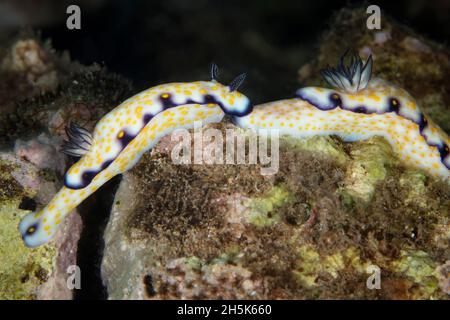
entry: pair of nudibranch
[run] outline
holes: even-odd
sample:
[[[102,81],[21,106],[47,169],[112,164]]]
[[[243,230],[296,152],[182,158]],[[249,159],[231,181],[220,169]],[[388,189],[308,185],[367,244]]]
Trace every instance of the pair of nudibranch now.
[[[63,153],[80,158],[65,174],[64,185],[45,208],[24,217],[19,226],[25,244],[30,247],[36,247],[49,241],[54,235],[64,216],[111,178],[132,168],[139,160],[143,153],[155,146],[159,139],[178,128],[193,128],[196,121],[200,121],[204,124],[220,122],[225,114],[229,114],[236,125],[257,131],[263,129],[278,129],[280,133],[297,137],[305,137],[317,135],[338,135],[346,141],[362,140],[377,135],[385,137],[399,156],[406,162],[427,171],[448,181],[450,174],[449,136],[425,116],[415,101],[407,92],[379,79],[371,79],[372,65],[371,56],[365,63],[355,54],[347,66],[343,56],[337,68],[328,68],[323,71],[324,78],[334,89],[307,87],[298,90],[294,99],[276,101],[253,107],[249,99],[237,90],[245,78],[245,74],[238,75],[228,86],[217,82],[218,68],[213,64],[211,71],[212,80],[187,83],[173,83],[160,85],[146,90],[128,99],[104,116],[96,125],[93,134],[82,128],[72,124],[67,130],[68,140],[63,147]]]

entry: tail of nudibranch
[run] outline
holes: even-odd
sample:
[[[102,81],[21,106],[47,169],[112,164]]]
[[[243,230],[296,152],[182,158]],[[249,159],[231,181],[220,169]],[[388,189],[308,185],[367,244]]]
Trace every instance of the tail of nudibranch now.
[[[22,236],[23,241],[27,247],[36,247],[46,243],[54,237],[56,231],[66,215],[94,191],[82,190],[73,190],[63,187],[54,197],[46,207],[39,211],[28,214],[22,220],[19,225],[19,230]]]
[[[23,241],[27,247],[36,247],[43,244],[47,242],[54,236],[54,232],[55,228],[53,228],[49,225],[44,225],[43,220],[45,216],[43,212],[39,212],[35,213],[34,212],[25,216],[22,220],[19,225],[19,230],[22,236]]]

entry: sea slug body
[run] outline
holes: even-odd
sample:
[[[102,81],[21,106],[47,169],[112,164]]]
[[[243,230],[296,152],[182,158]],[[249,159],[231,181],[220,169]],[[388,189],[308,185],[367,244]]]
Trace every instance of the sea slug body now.
[[[449,136],[430,120],[421,110],[414,99],[406,91],[380,79],[370,79],[372,66],[372,60],[370,56],[365,65],[358,56],[354,55],[349,66],[344,65],[344,56],[336,69],[330,68],[323,71],[324,79],[330,84],[340,90],[315,87],[300,88],[296,93],[297,98],[272,102],[256,106],[251,114],[243,117],[236,117],[232,120],[239,126],[257,131],[264,129],[278,129],[280,134],[290,135],[296,137],[306,137],[318,135],[338,135],[345,141],[364,140],[376,135],[386,138],[400,158],[409,164],[422,169],[435,176],[443,178],[449,182],[450,178],[450,156],[449,151],[450,141]]]
[[[35,247],[48,242],[54,235],[62,220],[69,212],[111,178],[132,168],[146,151],[150,149],[164,136],[179,128],[194,128],[194,122],[200,121],[202,125],[220,122],[225,114],[236,116],[243,116],[251,112],[252,107],[248,98],[237,90],[245,78],[245,74],[238,75],[228,86],[217,83],[218,66],[212,64],[212,80],[187,83],[173,83],[160,85],[141,92],[130,98],[104,116],[97,124],[92,135],[87,130],[72,124],[67,130],[69,139],[63,147],[63,152],[73,156],[81,157],[65,174],[64,185],[45,208],[40,211],[31,213],[24,217],[18,227],[26,246]]]

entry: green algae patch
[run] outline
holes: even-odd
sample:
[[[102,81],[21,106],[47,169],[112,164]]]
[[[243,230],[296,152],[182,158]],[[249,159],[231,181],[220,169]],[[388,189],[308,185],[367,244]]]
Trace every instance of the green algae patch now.
[[[0,240],[2,244],[0,247],[0,289],[0,299],[31,299],[35,298],[35,289],[41,284],[45,282],[52,271],[56,252],[54,245],[48,245],[33,249],[25,247],[18,230],[18,225],[22,217],[26,215],[30,211],[21,210],[17,209],[19,203],[14,201],[5,202],[0,202]]]
[[[384,180],[388,172],[389,166],[393,164],[396,159],[394,155],[391,147],[385,139],[380,137],[374,137],[364,141],[352,143],[350,147],[350,154],[352,159],[348,165],[345,182],[344,191],[351,196],[367,202],[371,199],[374,193],[377,183]]]
[[[237,244],[233,244],[226,248],[225,252],[221,253],[218,257],[212,259],[209,263],[212,264],[225,264],[229,263],[236,264],[243,258],[242,250]]]
[[[298,257],[297,267],[293,272],[295,275],[297,281],[303,286],[307,288],[313,288],[319,286],[317,279],[324,274],[328,275],[333,279],[337,279],[343,270],[350,267],[355,271],[359,273],[365,272],[370,263],[362,263],[359,251],[355,248],[351,247],[335,253],[327,255],[322,255],[311,245],[307,244],[300,247]]]
[[[249,219],[248,219],[250,223],[258,227],[266,227],[271,226],[280,221],[280,216],[275,210],[283,205],[292,201],[292,195],[286,190],[282,187],[274,187],[265,197],[255,198],[249,201],[248,205],[251,209],[251,213]]]
[[[429,254],[423,251],[402,251],[399,259],[392,262],[392,270],[405,275],[420,287],[417,293],[419,296],[416,298],[430,298],[439,288],[437,275],[435,270],[438,265],[429,255]]]
[[[405,198],[405,203],[414,203],[421,207],[426,208],[428,204],[427,203],[425,195],[426,195],[427,189],[426,185],[427,181],[427,177],[425,173],[412,170],[408,170],[400,176],[399,185],[407,191],[408,191],[407,195]]]
[[[296,138],[288,136],[281,136],[280,139],[280,143],[284,143],[286,147],[291,147],[300,151],[307,151],[317,153],[323,156],[329,157],[335,161],[339,164],[343,164],[349,159],[339,140],[330,136],[315,136],[307,138]]]
[[[54,261],[56,256],[56,250],[55,246],[51,244],[32,249],[25,247],[22,240],[18,227],[20,220],[31,211],[19,209],[19,205],[24,197],[34,196],[32,190],[26,190],[13,178],[12,173],[20,169],[19,166],[7,160],[0,160],[0,260],[0,299],[31,299],[35,298],[36,288],[41,284],[45,283],[53,270]],[[27,173],[31,175],[36,174],[32,172]]]
[[[187,258],[185,263],[190,269],[197,270],[201,270],[203,263],[198,257],[194,256]]]

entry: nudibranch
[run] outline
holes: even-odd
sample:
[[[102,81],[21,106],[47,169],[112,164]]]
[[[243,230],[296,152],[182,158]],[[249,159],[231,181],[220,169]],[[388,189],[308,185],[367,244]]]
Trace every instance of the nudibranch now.
[[[307,87],[297,90],[296,98],[272,102],[256,106],[251,114],[243,117],[236,117],[232,120],[239,126],[257,131],[263,129],[278,129],[280,134],[290,135],[296,137],[306,137],[318,135],[338,135],[345,141],[364,140],[376,135],[384,137],[391,145],[396,154],[408,164],[422,169],[435,176],[440,177],[449,182],[450,174],[449,136],[427,117],[410,94],[388,82],[380,79],[371,79],[372,63],[371,55],[364,64],[359,56],[354,54],[348,66],[344,62],[345,54],[336,68],[326,68],[322,73],[327,83],[335,89]]]
[[[80,158],[65,174],[63,187],[43,209],[25,216],[18,227],[26,246],[35,247],[48,242],[54,235],[62,220],[69,212],[111,178],[132,168],[146,151],[150,149],[164,136],[179,128],[193,128],[196,121],[202,125],[220,122],[225,114],[236,116],[244,116],[253,110],[249,99],[237,90],[245,78],[245,74],[238,75],[229,85],[222,85],[217,81],[218,69],[214,63],[211,70],[212,80],[187,83],[174,83],[159,85],[139,93],[125,101],[107,114],[96,124],[93,134],[82,128],[73,124],[67,128],[68,141],[63,146],[63,153]]]

